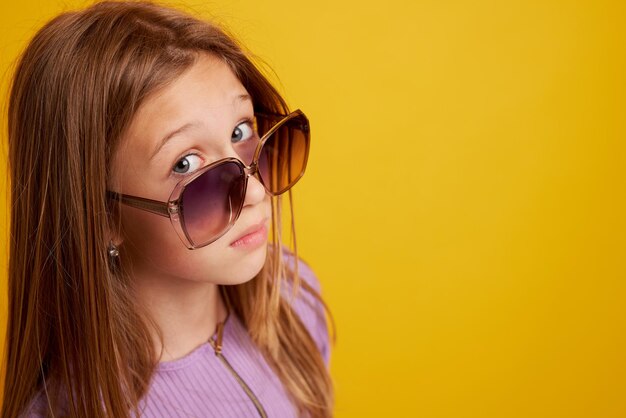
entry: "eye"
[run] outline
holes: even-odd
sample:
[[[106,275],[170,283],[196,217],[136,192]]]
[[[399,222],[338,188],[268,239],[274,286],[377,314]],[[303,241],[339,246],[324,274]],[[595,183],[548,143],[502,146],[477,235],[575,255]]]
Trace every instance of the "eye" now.
[[[202,163],[202,159],[198,155],[194,154],[188,154],[180,159],[173,167],[172,171],[179,174],[184,174],[192,172],[196,170],[200,167]]]
[[[254,126],[252,120],[247,120],[237,125],[238,126],[234,129],[231,140],[236,143],[240,142],[245,141],[254,136],[255,132],[254,131]]]

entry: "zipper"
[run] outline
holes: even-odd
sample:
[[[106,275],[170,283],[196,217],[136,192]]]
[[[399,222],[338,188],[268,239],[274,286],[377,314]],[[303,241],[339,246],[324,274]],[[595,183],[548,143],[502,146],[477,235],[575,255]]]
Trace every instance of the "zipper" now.
[[[214,338],[209,338],[209,342],[213,348],[217,357],[219,358],[235,378],[251,400],[255,406],[261,418],[267,418],[267,414],[259,400],[248,385],[235,370],[221,352],[222,348],[222,339],[224,322],[219,322],[217,325],[217,342],[212,339]]]

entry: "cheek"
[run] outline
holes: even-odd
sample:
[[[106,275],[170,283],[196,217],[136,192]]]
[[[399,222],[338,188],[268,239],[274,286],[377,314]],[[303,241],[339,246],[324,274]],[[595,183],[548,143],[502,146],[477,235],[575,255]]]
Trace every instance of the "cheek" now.
[[[125,259],[132,266],[134,273],[145,277],[164,276],[172,278],[228,284],[242,283],[254,277],[260,270],[265,262],[266,254],[266,246],[252,251],[243,251],[234,249],[229,246],[240,228],[234,228],[219,239],[207,246],[194,250],[187,249],[177,234],[169,219],[134,208],[123,207],[121,215],[123,242],[120,248],[123,264]],[[271,216],[271,196],[266,195],[264,201],[254,209],[267,216]],[[270,221],[268,227],[272,226]]]
[[[130,257],[133,265],[137,266],[154,264],[165,265],[170,264],[177,259],[188,250],[181,241],[173,228],[170,219],[139,210],[131,208],[122,211],[123,248],[126,257]]]
[[[124,209],[122,216],[122,226],[125,240],[133,244],[139,244],[148,241],[154,237],[163,235],[163,231],[169,226],[171,228],[169,219],[145,212],[141,212],[137,209]]]

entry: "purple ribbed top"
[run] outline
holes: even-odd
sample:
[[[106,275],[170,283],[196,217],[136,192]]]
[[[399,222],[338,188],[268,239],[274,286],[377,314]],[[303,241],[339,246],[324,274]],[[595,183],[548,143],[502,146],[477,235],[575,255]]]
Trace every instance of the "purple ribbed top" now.
[[[176,360],[158,363],[148,391],[140,403],[143,418],[159,417],[220,417],[262,417],[261,408],[268,417],[296,417],[296,411],[279,379],[251,339],[247,330],[234,312],[230,313],[223,327],[221,357],[217,355],[212,343],[208,341],[202,344],[183,357]],[[328,368],[330,357],[330,351],[327,325],[322,304],[302,288],[292,306],[310,332]],[[315,274],[303,261],[299,260],[300,277],[320,292],[320,284]],[[27,416],[33,418],[42,416],[36,412],[37,408],[46,408],[45,396],[42,391]],[[294,255],[286,253],[285,263],[293,265]],[[284,286],[282,292],[286,299],[291,286]]]

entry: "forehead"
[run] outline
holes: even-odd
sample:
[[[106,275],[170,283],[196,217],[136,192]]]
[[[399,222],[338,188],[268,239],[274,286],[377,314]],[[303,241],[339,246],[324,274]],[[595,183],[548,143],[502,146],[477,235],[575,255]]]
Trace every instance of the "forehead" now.
[[[192,66],[166,86],[148,97],[142,104],[134,115],[125,137],[136,145],[149,145],[145,142],[152,144],[157,141],[166,133],[191,120],[200,120],[206,125],[207,129],[217,128],[227,116],[236,112],[244,106],[253,107],[249,101],[243,102],[236,97],[247,93],[246,89],[224,61],[206,53],[200,53],[196,62]]]

